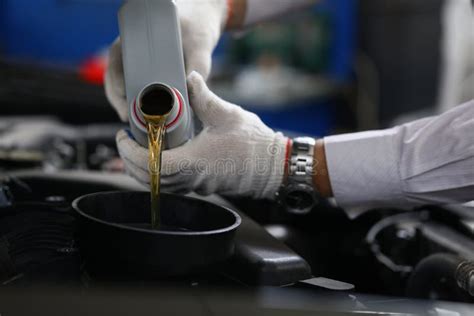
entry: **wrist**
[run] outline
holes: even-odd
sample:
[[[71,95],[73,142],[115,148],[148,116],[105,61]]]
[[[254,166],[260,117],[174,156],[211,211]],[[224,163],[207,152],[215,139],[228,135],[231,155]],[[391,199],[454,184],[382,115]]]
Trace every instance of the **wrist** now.
[[[225,30],[238,30],[242,28],[244,23],[247,10],[247,0],[224,0],[227,1],[227,16]]]
[[[333,196],[333,192],[330,180],[325,150],[325,144],[323,139],[318,139],[314,148],[313,174],[313,186],[322,197],[328,198]]]

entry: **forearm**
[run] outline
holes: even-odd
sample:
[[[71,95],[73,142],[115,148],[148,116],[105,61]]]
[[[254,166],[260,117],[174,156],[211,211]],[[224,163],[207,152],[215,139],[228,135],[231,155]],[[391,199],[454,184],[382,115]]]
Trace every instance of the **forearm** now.
[[[227,25],[227,30],[236,30],[278,17],[292,11],[296,11],[312,5],[318,2],[318,0],[228,0],[229,8],[229,17]]]
[[[338,204],[344,207],[355,206],[411,205],[424,204],[460,204],[474,199],[474,143],[472,135],[474,135],[474,100],[439,116],[424,119],[390,129],[333,136],[324,139],[325,160],[329,177],[324,181],[328,181]],[[325,178],[315,176],[316,186]]]

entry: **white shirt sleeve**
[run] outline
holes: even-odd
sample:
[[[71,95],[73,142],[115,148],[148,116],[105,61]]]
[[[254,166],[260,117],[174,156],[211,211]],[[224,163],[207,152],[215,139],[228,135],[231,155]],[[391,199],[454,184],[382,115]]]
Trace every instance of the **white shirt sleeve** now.
[[[317,3],[317,0],[247,0],[247,10],[246,17],[244,22],[244,26],[250,26],[257,23],[274,18],[287,13],[291,11],[295,11],[309,6],[313,4]]]
[[[474,200],[474,100],[457,107],[439,116],[424,119],[389,129],[333,136],[325,138],[326,155],[331,182],[337,203],[343,207],[392,205],[407,206],[432,203],[443,204],[468,202]]]

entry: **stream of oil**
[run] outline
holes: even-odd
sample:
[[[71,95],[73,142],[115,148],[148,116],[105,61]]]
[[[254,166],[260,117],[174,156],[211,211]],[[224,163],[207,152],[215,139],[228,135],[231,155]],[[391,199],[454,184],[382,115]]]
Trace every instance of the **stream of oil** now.
[[[147,123],[149,146],[149,164],[150,182],[151,204],[151,225],[153,229],[161,229],[160,199],[160,189],[161,167],[161,163],[163,140],[166,129],[165,125],[168,115],[143,115]]]

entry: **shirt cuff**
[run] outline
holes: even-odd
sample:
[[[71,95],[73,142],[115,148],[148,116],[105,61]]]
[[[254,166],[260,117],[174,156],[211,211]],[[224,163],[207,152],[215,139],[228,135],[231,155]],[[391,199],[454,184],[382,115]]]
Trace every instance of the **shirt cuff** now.
[[[329,176],[336,201],[340,207],[371,206],[386,205],[388,200],[393,205],[406,204],[402,191],[399,167],[400,147],[395,140],[397,132],[397,127],[386,130],[338,135],[325,138],[325,147]]]

